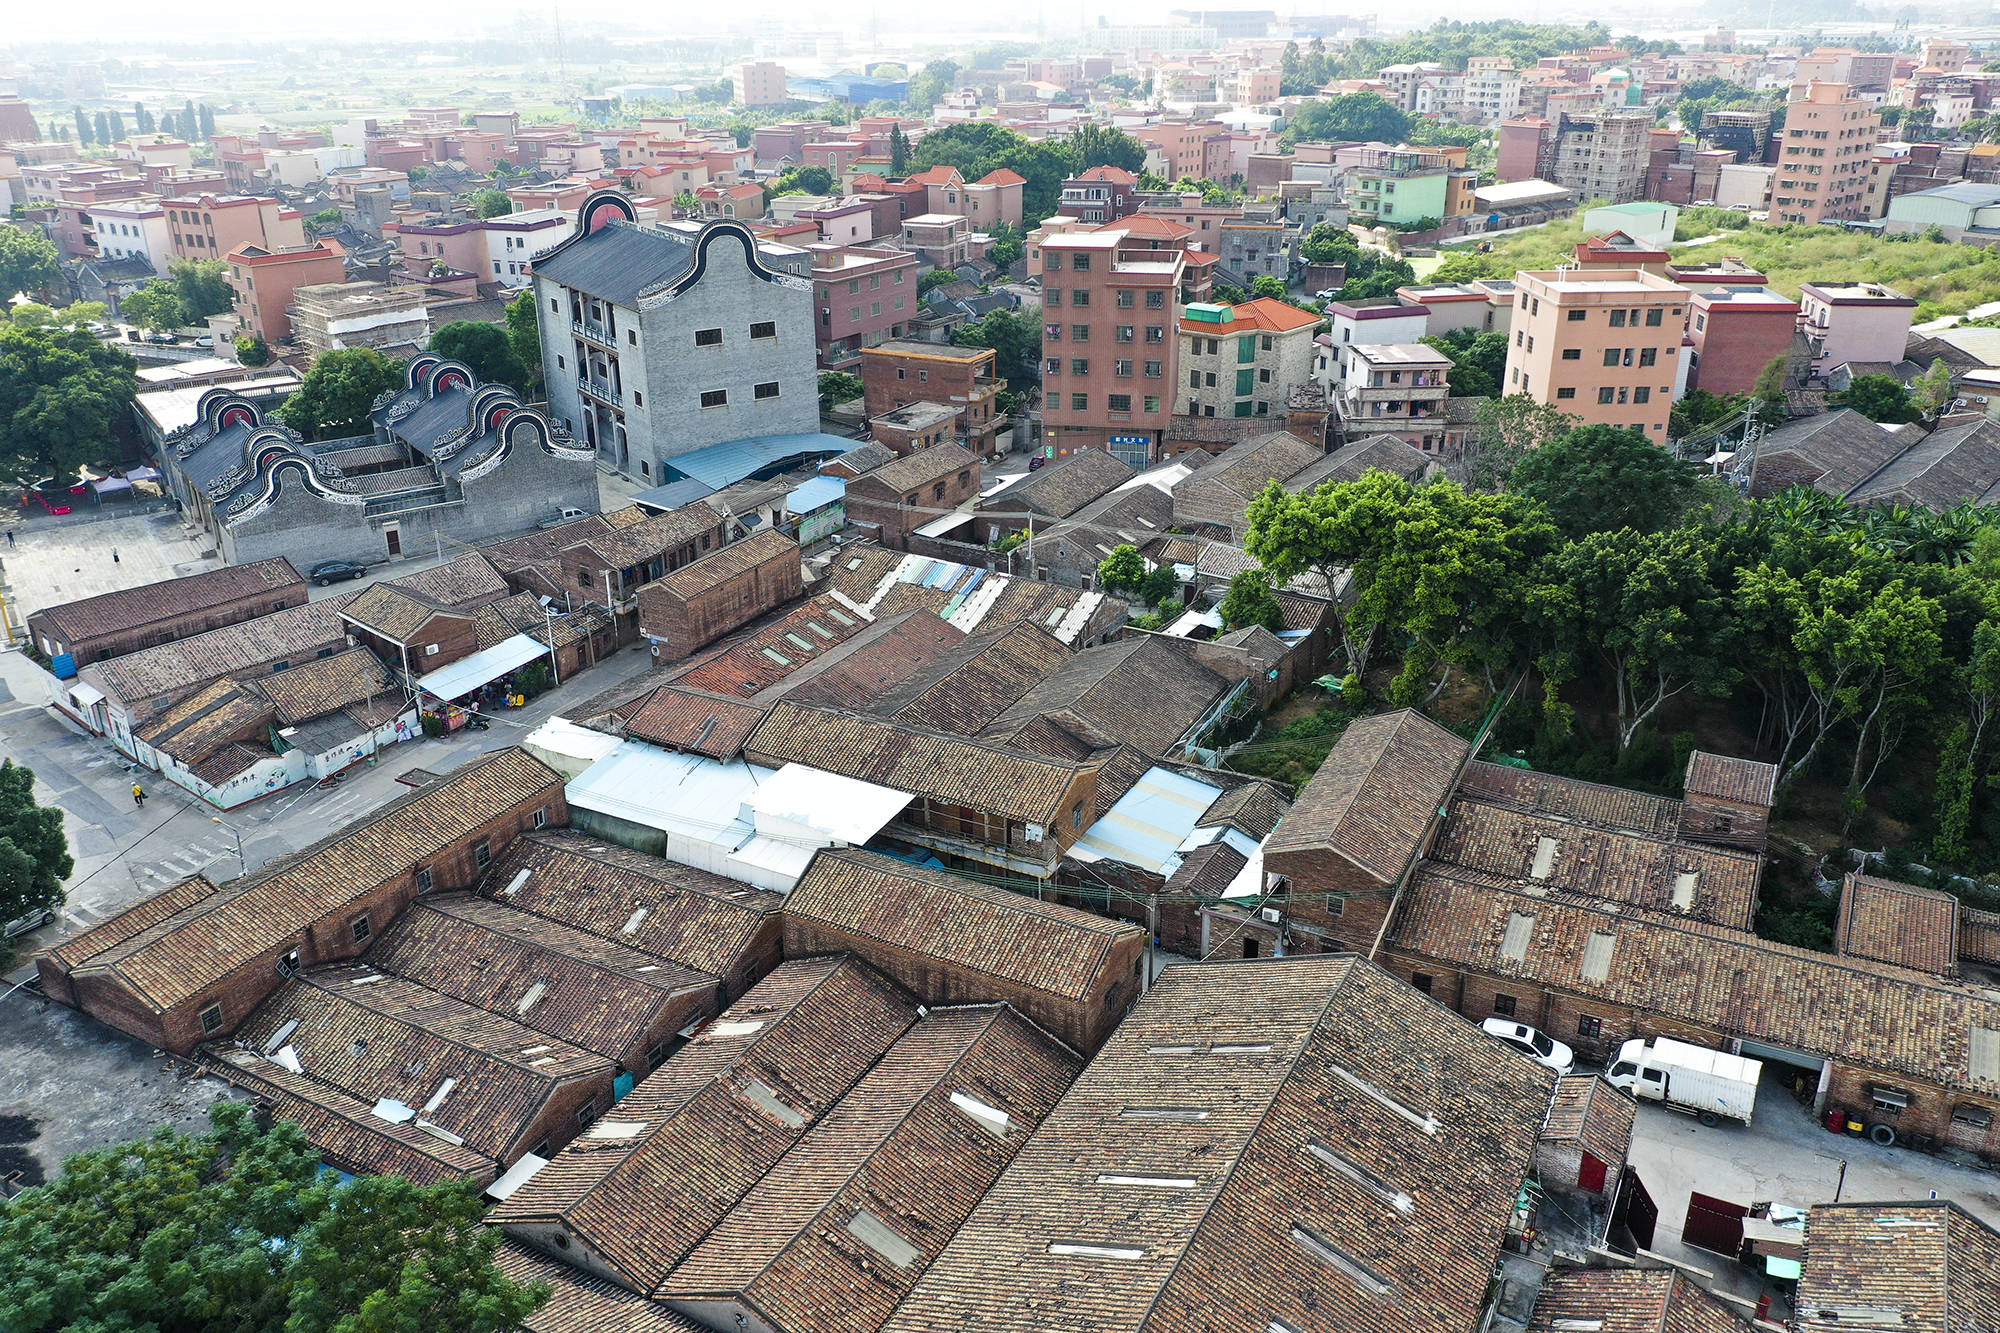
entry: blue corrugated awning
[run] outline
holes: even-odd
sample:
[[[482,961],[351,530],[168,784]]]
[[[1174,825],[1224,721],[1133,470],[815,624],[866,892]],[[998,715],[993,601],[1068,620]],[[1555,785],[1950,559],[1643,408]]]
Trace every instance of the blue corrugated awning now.
[[[822,433],[801,433],[757,436],[716,444],[675,456],[661,463],[663,475],[671,479],[687,476],[719,490],[778,463],[811,457],[834,457],[855,447],[854,440]]]
[[[807,480],[788,494],[786,504],[787,511],[795,516],[813,512],[830,504],[844,499],[846,479],[832,476],[817,476]]]

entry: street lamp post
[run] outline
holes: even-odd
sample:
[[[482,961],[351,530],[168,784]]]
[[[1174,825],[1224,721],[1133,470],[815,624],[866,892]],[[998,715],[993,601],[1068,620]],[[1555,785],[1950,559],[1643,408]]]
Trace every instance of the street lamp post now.
[[[239,832],[224,822],[219,816],[214,816],[211,821],[218,824],[231,836],[239,864],[239,875],[247,875],[247,865]]]

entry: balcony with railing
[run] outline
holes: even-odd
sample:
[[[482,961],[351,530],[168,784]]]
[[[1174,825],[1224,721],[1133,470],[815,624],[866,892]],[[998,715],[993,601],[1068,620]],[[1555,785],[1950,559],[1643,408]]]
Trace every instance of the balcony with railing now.
[[[584,392],[601,401],[614,406],[622,406],[622,394],[608,382],[587,376],[580,376],[578,380],[579,388]]]
[[[574,329],[585,337],[607,347],[616,347],[616,335],[614,330],[602,323],[586,318],[578,318],[572,321]]]

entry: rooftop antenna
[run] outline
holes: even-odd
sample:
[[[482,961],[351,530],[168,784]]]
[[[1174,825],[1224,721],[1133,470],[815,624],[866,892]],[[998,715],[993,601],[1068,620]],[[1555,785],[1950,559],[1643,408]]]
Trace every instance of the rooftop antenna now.
[[[568,97],[570,86],[567,72],[566,49],[560,15],[560,5],[558,0],[553,0],[550,7],[553,29],[554,50],[557,69],[557,83],[559,95],[566,101]]]

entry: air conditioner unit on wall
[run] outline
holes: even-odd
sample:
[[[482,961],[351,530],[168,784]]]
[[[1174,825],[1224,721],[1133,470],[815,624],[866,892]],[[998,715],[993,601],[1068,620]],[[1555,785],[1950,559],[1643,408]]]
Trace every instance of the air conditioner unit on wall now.
[[[1259,917],[1268,924],[1279,924],[1282,920],[1282,910],[1275,907],[1266,907],[1259,910]]]

